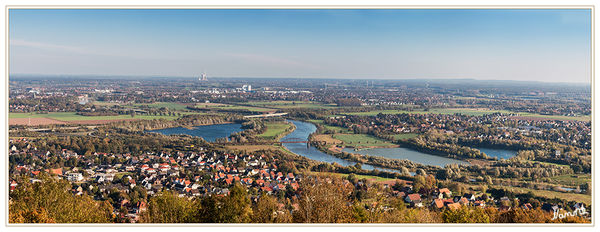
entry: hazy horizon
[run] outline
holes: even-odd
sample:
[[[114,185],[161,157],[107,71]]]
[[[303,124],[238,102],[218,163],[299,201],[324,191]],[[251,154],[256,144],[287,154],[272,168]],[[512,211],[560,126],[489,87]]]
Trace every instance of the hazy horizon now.
[[[215,77],[209,76],[209,81],[212,79],[304,79],[327,80],[343,80],[386,81],[469,81],[492,82],[517,82],[532,83],[555,84],[592,85],[590,82],[579,82],[557,81],[529,80],[515,80],[507,79],[503,80],[495,79],[458,78],[359,78],[361,77],[353,78],[348,78],[342,77],[338,78],[332,77],[323,77],[319,78],[309,77],[242,77],[232,76],[228,77],[220,76]],[[180,79],[191,79],[196,80],[199,76],[174,76],[152,75],[109,75],[87,74],[75,74],[71,75],[63,74],[26,74],[14,73],[9,75],[9,77],[20,79],[21,78],[31,78],[33,79],[37,77],[40,79],[58,79],[62,78],[67,79],[92,79],[97,78],[101,79],[126,78],[131,78],[131,80],[138,79],[152,79],[157,78]]]
[[[209,10],[205,9],[169,10],[113,10],[63,10],[9,9],[10,59],[10,75],[195,77],[206,71],[209,77],[254,78],[298,78],[403,80],[410,79],[457,79],[535,81],[551,83],[591,83],[591,11],[587,9],[522,9],[516,10],[494,9],[461,9],[310,10]]]

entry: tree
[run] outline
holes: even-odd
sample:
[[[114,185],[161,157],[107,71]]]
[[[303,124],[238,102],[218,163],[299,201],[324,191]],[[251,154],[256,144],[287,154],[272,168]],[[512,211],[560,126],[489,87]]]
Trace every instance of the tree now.
[[[450,209],[446,209],[442,214],[442,218],[445,223],[490,223],[490,217],[486,214],[482,208],[477,207],[471,208],[473,207],[463,206],[458,209],[454,210]]]
[[[56,223],[55,220],[48,215],[48,211],[44,208],[39,208],[37,209],[29,209],[10,215],[10,223]]]
[[[250,216],[252,215],[252,211],[250,203],[250,200],[245,188],[238,184],[235,184],[230,190],[230,194],[224,199],[223,206],[220,213],[222,216],[218,222],[233,223],[246,223],[250,222]]]
[[[235,184],[230,190],[230,194],[224,197],[218,196],[211,196],[203,198],[200,202],[200,205],[195,208],[198,208],[196,217],[203,223],[249,223],[252,215],[252,210],[249,198],[245,188],[238,184]]]
[[[301,190],[299,202],[299,209],[294,212],[294,222],[301,223],[342,223],[349,222],[350,218],[352,218],[352,208],[349,204],[348,198],[351,193],[350,185],[345,185],[341,179],[336,177],[324,178],[315,177],[304,179],[301,183]]]
[[[261,194],[257,202],[253,208],[252,221],[254,223],[272,223],[285,222],[286,219],[285,214],[288,213],[284,211],[278,212],[279,204],[276,198],[265,194]]]
[[[193,203],[185,198],[178,197],[175,192],[165,191],[149,199],[148,208],[140,217],[140,222],[145,223],[185,223],[194,222],[193,213]]]
[[[535,209],[527,210],[517,207],[513,208],[513,209],[500,213],[497,220],[498,223],[545,223],[551,221],[551,213],[545,212],[539,208]]]
[[[71,193],[71,184],[65,180],[55,180],[47,176],[41,176],[42,182],[30,183],[26,180],[16,189],[10,194],[11,200],[9,206],[9,223],[50,223],[54,222],[59,223],[107,223],[112,222],[113,214],[112,215],[113,207],[105,201],[94,201],[89,195],[85,195],[76,196]]]

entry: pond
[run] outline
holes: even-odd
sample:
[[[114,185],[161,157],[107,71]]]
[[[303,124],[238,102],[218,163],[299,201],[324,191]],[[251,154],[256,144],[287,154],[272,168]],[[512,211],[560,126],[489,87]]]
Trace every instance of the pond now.
[[[152,132],[167,135],[182,134],[200,137],[209,142],[214,142],[218,138],[228,138],[231,134],[243,131],[241,124],[230,123],[228,124],[219,124],[198,126],[191,129],[186,128],[182,127],[169,128],[156,130],[151,130],[146,132]]]
[[[382,157],[392,159],[409,160],[418,163],[426,165],[430,165],[434,166],[443,167],[449,164],[458,164],[467,165],[470,163],[463,161],[434,155],[421,152],[407,148],[399,147],[394,148],[381,148],[365,149],[356,151],[351,148],[347,148],[343,149],[344,152],[361,154],[366,155]]]
[[[472,147],[479,150],[484,153],[490,157],[495,157],[499,159],[509,159],[517,155],[517,151],[512,150],[500,149],[486,148]]]

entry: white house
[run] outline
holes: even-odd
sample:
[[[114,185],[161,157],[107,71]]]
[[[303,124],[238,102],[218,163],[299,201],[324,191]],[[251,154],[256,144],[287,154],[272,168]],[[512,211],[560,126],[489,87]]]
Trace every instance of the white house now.
[[[82,181],[83,179],[83,175],[80,173],[73,172],[68,174],[67,175],[67,180],[73,182]]]

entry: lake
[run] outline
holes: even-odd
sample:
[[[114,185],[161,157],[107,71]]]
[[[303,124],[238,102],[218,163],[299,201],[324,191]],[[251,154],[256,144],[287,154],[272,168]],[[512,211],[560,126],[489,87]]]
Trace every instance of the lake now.
[[[344,152],[360,154],[365,155],[376,156],[393,159],[408,160],[418,163],[426,165],[430,165],[434,166],[443,167],[449,164],[460,164],[467,165],[470,163],[463,161],[434,155],[425,153],[410,149],[401,147],[395,148],[381,148],[365,149],[357,151],[351,148],[344,148],[343,150]]]
[[[504,159],[508,159],[513,157],[517,155],[517,151],[512,150],[500,149],[484,148],[474,147],[474,148],[479,150],[482,152],[483,152],[490,157],[495,157],[499,159],[503,158]]]
[[[332,156],[319,150],[311,145],[307,145],[306,143],[283,143],[283,146],[290,151],[296,154],[318,161],[330,163],[334,162],[339,164],[343,166],[352,166],[356,164],[356,162],[349,161]],[[295,125],[296,129],[284,137],[279,140],[282,141],[307,141],[310,134],[314,133],[317,129],[315,125],[311,123],[298,121],[294,120],[288,120]],[[399,173],[398,170],[376,167],[366,164],[361,164],[362,169],[368,170],[372,170],[374,169],[378,170],[391,172],[395,172]]]
[[[156,130],[151,130],[146,132],[153,132],[162,134],[167,135],[182,134],[200,137],[209,142],[214,142],[218,138],[228,138],[231,134],[243,131],[241,124],[230,123],[228,124],[219,124],[198,126],[193,128],[194,129],[189,129],[182,127],[169,128]]]

